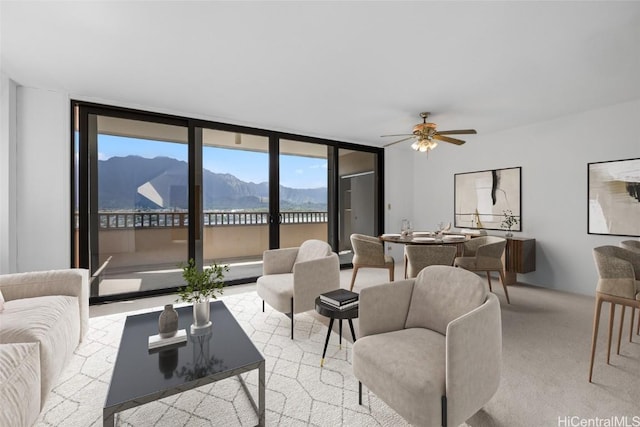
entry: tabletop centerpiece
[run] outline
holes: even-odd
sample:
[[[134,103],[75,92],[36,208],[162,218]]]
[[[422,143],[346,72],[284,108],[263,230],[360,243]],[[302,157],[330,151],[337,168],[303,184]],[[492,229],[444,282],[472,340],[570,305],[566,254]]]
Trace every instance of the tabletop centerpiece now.
[[[503,210],[503,216],[504,218],[501,224],[501,228],[506,230],[507,231],[505,235],[507,237],[512,237],[513,235],[511,229],[513,226],[518,224],[518,220],[516,216],[514,215],[513,214],[511,210]]]
[[[197,268],[194,258],[189,260],[187,264],[181,264],[183,278],[187,285],[178,289],[179,300],[193,304],[193,318],[194,322],[191,326],[192,334],[199,330],[208,330],[212,324],[210,320],[210,299],[217,299],[216,294],[222,295],[224,284],[224,274],[229,271],[229,266],[216,264],[215,262],[209,266],[201,269]]]

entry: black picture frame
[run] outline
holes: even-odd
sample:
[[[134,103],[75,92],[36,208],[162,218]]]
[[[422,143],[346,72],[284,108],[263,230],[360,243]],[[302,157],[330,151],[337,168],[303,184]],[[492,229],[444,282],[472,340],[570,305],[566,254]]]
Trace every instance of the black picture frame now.
[[[522,201],[521,194],[522,190],[521,167],[511,167],[507,168],[468,172],[454,174],[454,221],[455,227],[472,229],[505,230],[501,225],[505,217],[503,212],[508,211],[517,219],[517,223],[511,227],[511,231],[522,232]]]
[[[630,159],[614,160],[588,163],[587,168],[588,195],[587,200],[587,234],[640,237],[640,157]]]

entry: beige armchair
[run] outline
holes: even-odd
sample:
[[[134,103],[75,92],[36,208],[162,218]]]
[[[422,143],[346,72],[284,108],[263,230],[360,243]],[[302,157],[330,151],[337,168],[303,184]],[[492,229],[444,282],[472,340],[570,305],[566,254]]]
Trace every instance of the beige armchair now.
[[[397,282],[392,286],[381,285],[365,288],[360,293],[359,314],[360,336],[353,346],[353,372],[359,383],[359,403],[362,404],[362,384],[412,424],[423,426],[456,426],[462,424],[485,405],[497,391],[500,381],[502,341],[500,306],[497,297],[489,292],[484,282],[476,275],[467,271],[446,266],[428,266],[416,278]]]
[[[287,315],[291,320],[291,340],[294,333],[294,314],[312,310],[315,306],[315,299],[321,294],[336,289],[340,287],[339,263],[337,254],[333,253],[330,246],[325,242],[318,240],[307,240],[298,248],[289,248],[270,250],[265,251],[263,255],[263,275],[257,279],[257,293],[263,300],[263,313],[265,302],[278,311]]]
[[[640,308],[640,256],[634,252],[614,246],[602,246],[593,249],[593,254],[599,277],[597,286],[590,361],[589,382],[592,382],[593,366],[602,302],[610,302],[610,312],[608,336],[607,365],[610,361],[611,339],[616,304],[621,304],[622,308],[618,338],[618,355],[619,353],[625,307],[631,307],[633,315],[635,308]],[[630,333],[630,341],[632,333],[632,327]]]
[[[492,291],[491,277],[490,272],[498,272],[504,291],[507,302],[510,304],[509,294],[505,283],[502,260],[501,258],[506,246],[506,239],[494,236],[484,236],[482,237],[472,238],[464,243],[464,248],[463,257],[457,257],[454,261],[454,266],[459,267],[476,272],[485,272],[487,277],[489,288]]]
[[[405,248],[405,278],[415,278],[421,270],[430,265],[441,265],[452,266],[457,252],[456,246],[416,245],[407,245]]]
[[[352,262],[353,266],[352,281],[351,279],[350,290],[353,290],[358,270],[361,268],[384,268],[389,270],[389,281],[394,282],[394,259],[390,256],[385,254],[383,242],[376,237],[359,234],[352,234],[350,238],[354,254]]]

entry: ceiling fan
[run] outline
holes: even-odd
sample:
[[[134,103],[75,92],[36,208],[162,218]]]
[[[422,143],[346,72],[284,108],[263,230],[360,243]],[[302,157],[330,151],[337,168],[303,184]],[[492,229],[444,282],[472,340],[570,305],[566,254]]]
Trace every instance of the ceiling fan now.
[[[435,123],[426,122],[430,112],[422,112],[419,116],[423,119],[423,123],[415,125],[411,134],[405,134],[383,135],[380,137],[397,137],[402,136],[406,137],[383,146],[386,147],[411,139],[415,140],[411,146],[415,151],[426,152],[435,148],[439,141],[448,142],[457,145],[463,145],[465,141],[444,135],[463,134],[477,134],[476,130],[472,129],[437,131]]]

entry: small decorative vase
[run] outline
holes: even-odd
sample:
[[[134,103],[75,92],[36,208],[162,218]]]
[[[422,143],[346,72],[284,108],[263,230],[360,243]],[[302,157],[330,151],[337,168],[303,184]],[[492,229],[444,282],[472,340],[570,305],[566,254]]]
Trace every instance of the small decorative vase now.
[[[177,333],[178,327],[178,314],[174,308],[172,304],[167,304],[164,308],[159,317],[158,324],[160,338],[169,338],[173,337]]]
[[[207,327],[211,325],[210,318],[210,303],[209,299],[205,299],[207,300],[195,302],[193,305],[193,315],[194,323],[193,325],[197,328],[202,328]]]
[[[505,235],[505,237],[509,237],[507,238],[513,237],[513,234],[510,229],[508,230],[507,231]]]

